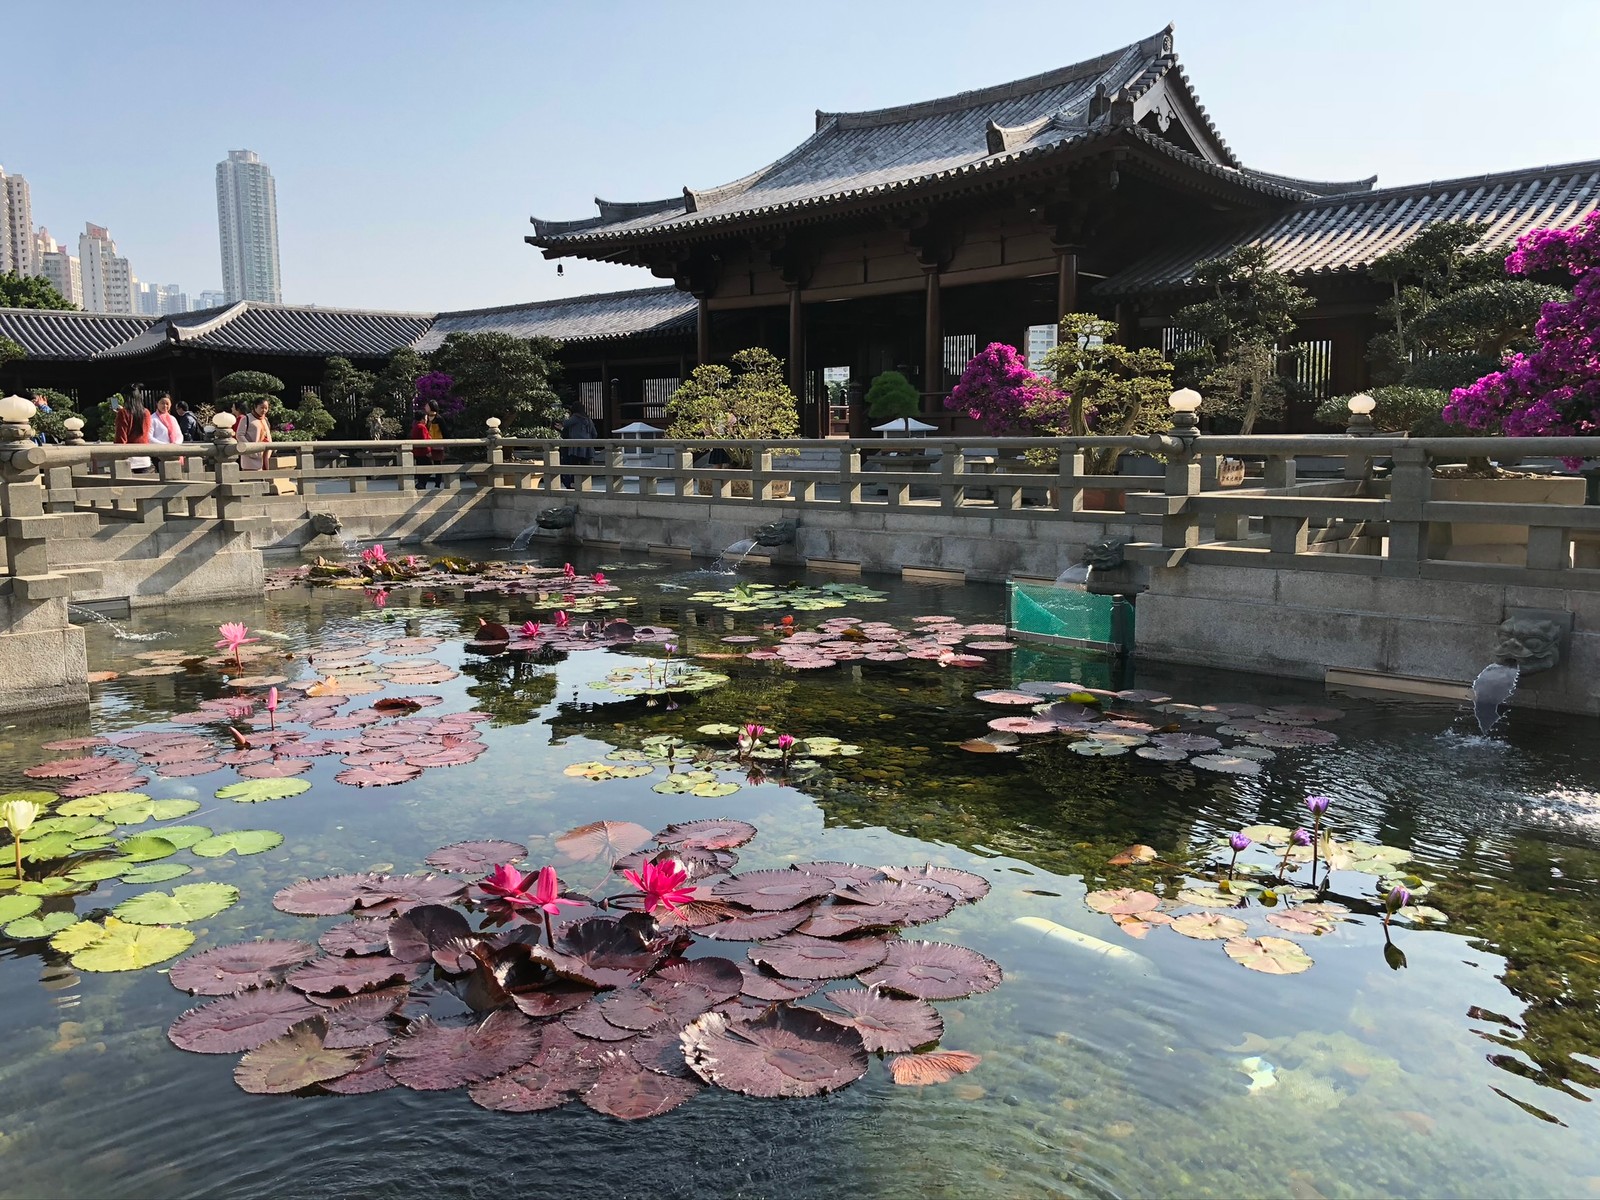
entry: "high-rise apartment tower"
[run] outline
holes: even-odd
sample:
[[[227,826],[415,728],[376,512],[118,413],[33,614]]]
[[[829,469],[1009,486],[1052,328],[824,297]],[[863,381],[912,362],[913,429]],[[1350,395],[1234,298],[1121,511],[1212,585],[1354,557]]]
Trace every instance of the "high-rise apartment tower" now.
[[[271,172],[254,151],[236,150],[216,166],[219,231],[224,292],[228,303],[242,300],[281,303],[281,292],[275,186]]]

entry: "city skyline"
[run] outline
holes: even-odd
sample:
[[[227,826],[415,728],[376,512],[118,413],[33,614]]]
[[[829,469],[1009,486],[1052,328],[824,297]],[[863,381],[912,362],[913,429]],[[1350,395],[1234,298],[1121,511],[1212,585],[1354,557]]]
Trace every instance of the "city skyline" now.
[[[857,7],[819,0],[811,20],[780,31],[778,16],[703,3],[684,13],[625,2],[613,14],[480,1],[457,11],[397,1],[375,22],[366,9],[288,4],[284,23],[264,28],[244,13],[176,1],[188,35],[174,51],[149,24],[113,5],[67,0],[100,47],[175,54],[174,67],[218,86],[216,100],[187,111],[164,137],[98,145],[96,157],[72,149],[98,127],[106,92],[87,60],[67,64],[66,95],[44,103],[25,91],[4,149],[34,181],[35,222],[68,227],[89,212],[117,231],[134,262],[159,263],[162,278],[215,280],[218,238],[209,171],[226,146],[252,146],[295,200],[279,229],[291,303],[422,311],[498,304],[656,284],[644,271],[569,261],[563,274],[522,241],[531,215],[560,219],[592,212],[592,196],[641,201],[727,182],[786,151],[813,126],[813,109],[854,110],[917,101],[1053,68],[1099,46],[1127,42],[1176,21],[1185,69],[1204,81],[1202,99],[1244,162],[1261,170],[1359,179],[1376,173],[1381,187],[1600,157],[1588,125],[1584,49],[1600,31],[1600,9],[1578,2],[1525,5],[1509,25],[1490,3],[1353,4],[1336,21],[1320,10],[1241,0],[1223,5],[1136,0],[1115,10],[1015,0],[1002,25],[1029,36],[1002,36],[994,14],[951,3]],[[1506,42],[1558,27],[1566,36],[1540,40],[1540,55],[1506,54]],[[306,39],[294,14],[317,20],[322,37]],[[1363,14],[1383,20],[1384,38],[1371,39]],[[249,45],[250,71],[233,70],[241,44]]]

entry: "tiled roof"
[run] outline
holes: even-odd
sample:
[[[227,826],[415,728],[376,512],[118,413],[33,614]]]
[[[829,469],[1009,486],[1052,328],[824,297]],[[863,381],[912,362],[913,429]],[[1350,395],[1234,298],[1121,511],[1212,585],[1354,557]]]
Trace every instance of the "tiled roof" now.
[[[1479,222],[1487,226],[1478,247],[1485,250],[1509,249],[1516,238],[1534,228],[1567,226],[1600,204],[1600,160],[1314,199],[1299,203],[1256,225],[1157,251],[1095,286],[1099,295],[1122,295],[1182,288],[1192,280],[1196,265],[1243,245],[1266,246],[1277,269],[1296,275],[1335,275],[1362,271],[1375,259],[1400,246],[1429,224],[1447,221]]]
[[[519,338],[546,337],[569,343],[633,336],[660,336],[690,333],[695,329],[696,298],[669,286],[580,296],[517,305],[438,314],[429,329],[412,345],[424,353],[437,348],[450,333],[477,333],[502,332]]]
[[[675,234],[687,235],[708,227],[870,196],[878,196],[1009,166],[1029,156],[1083,145],[1114,132],[1145,133],[1136,126],[1143,113],[1140,102],[1167,76],[1195,115],[1210,158],[1193,158],[1245,188],[1290,200],[1319,192],[1242,170],[1192,94],[1172,49],[1171,28],[1102,56],[1030,78],[923,103],[866,112],[818,114],[814,135],[772,164],[720,188],[684,189],[683,196],[626,205],[598,200],[599,216],[577,221],[534,220],[534,244],[556,251]],[[1153,137],[1139,139],[1162,149],[1169,145]]]
[[[21,345],[30,360],[87,359],[139,335],[153,323],[152,317],[35,309],[0,309],[0,336]]]
[[[223,308],[162,318],[141,335],[105,353],[105,357],[136,355],[158,347],[162,342],[228,352],[321,357],[383,358],[408,345],[427,331],[433,314],[401,313],[273,305],[242,302]]]

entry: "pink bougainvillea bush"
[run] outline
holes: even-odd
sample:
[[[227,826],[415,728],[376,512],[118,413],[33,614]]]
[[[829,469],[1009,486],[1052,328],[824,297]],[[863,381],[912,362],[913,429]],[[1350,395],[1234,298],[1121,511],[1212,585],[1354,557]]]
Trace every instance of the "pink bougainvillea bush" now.
[[[945,402],[946,408],[963,411],[982,424],[986,432],[998,435],[1032,433],[1031,413],[1052,389],[1051,381],[1029,369],[1023,356],[1014,346],[996,341],[986,347],[969,361],[960,379]]]
[[[1505,262],[1509,274],[1524,275],[1562,271],[1577,279],[1571,300],[1545,304],[1535,329],[1538,345],[1532,352],[1510,354],[1499,369],[1465,388],[1454,389],[1443,415],[1447,421],[1474,430],[1516,436],[1570,436],[1600,434],[1600,213],[1599,209],[1568,230],[1536,230],[1521,237]]]

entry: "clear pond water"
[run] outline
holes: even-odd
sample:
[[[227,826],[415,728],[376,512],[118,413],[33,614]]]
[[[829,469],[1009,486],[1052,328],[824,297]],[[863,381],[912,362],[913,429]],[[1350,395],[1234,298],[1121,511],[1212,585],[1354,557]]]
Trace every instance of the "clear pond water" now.
[[[702,660],[732,679],[669,710],[592,688],[609,671],[659,657],[659,646],[575,654],[556,664],[462,650],[478,619],[535,615],[525,600],[397,588],[381,610],[362,592],[292,589],[222,610],[182,609],[134,618],[134,632],[171,631],[161,642],[122,641],[98,622],[87,629],[92,669],[117,671],[84,715],[4,730],[0,761],[6,789],[49,787],[22,776],[53,738],[153,728],[228,690],[216,670],[132,677],[152,648],[208,653],[225,618],[280,634],[290,678],[309,678],[305,653],[384,637],[445,636],[435,657],[463,674],[422,690],[491,714],[481,758],[396,786],[357,790],[334,782],[338,758],[317,758],[302,795],[249,806],[211,798],[232,773],[150,781],[149,795],[200,799],[191,823],[281,831],[281,847],[245,858],[174,859],[241,889],[240,903],[193,926],[196,950],[256,936],[306,937],[334,923],[275,911],[272,894],[300,878],[371,869],[416,870],[435,847],[472,837],[520,840],[543,863],[555,834],[601,817],[660,826],[701,817],[738,816],[760,828],[739,869],[815,859],[949,865],[985,875],[993,892],[913,935],[968,944],[1005,967],[1001,987],[944,1004],[945,1046],[983,1056],[973,1073],[932,1088],[896,1087],[879,1064],[857,1085],[817,1099],[767,1102],[713,1089],[653,1121],[627,1125],[577,1105],[520,1116],[477,1109],[462,1092],[389,1091],[357,1097],[245,1095],[231,1078],[237,1056],[187,1054],[167,1042],[166,1026],[192,1003],[158,968],[114,974],[74,973],[45,941],[0,941],[1,1196],[581,1196],[585,1197],[1600,1196],[1595,1088],[1600,1079],[1600,749],[1592,722],[1517,714],[1486,739],[1452,706],[1362,701],[1271,678],[1150,668],[1114,681],[1100,660],[1019,648],[969,670],[918,660],[796,671],[771,663]],[[1294,937],[1316,961],[1305,973],[1277,976],[1241,969],[1219,946],[1158,927],[1135,939],[1083,901],[1095,888],[1149,888],[1169,897],[1227,856],[1217,840],[1244,826],[1302,824],[1307,793],[1330,794],[1336,835],[1405,849],[1444,926],[1395,925],[1401,969],[1387,959],[1371,873],[1335,870],[1330,895],[1353,910],[1327,934]],[[1336,705],[1336,745],[1281,750],[1252,778],[1123,756],[1082,757],[1060,736],[1024,737],[1020,754],[971,754],[958,747],[1008,710],[973,699],[973,692],[1045,680],[1152,689],[1194,704]],[[837,737],[864,749],[798,784],[754,783],[717,800],[653,792],[663,776],[595,782],[562,771],[658,734],[747,719],[796,734]],[[737,581],[613,555],[579,566],[607,565],[635,620],[674,627],[683,653],[735,653],[776,614],[715,608],[689,597]],[[868,580],[888,601],[794,614],[801,629],[841,614],[906,626],[919,614],[1002,622],[1003,591]],[[110,879],[45,907],[98,914],[145,888]],[[1018,918],[1040,918],[1131,952],[1116,958],[1037,932]],[[1157,849],[1155,865],[1108,865],[1133,842]],[[1257,934],[1279,934],[1256,903],[1235,912]],[[793,572],[746,570],[738,578],[787,582]]]

